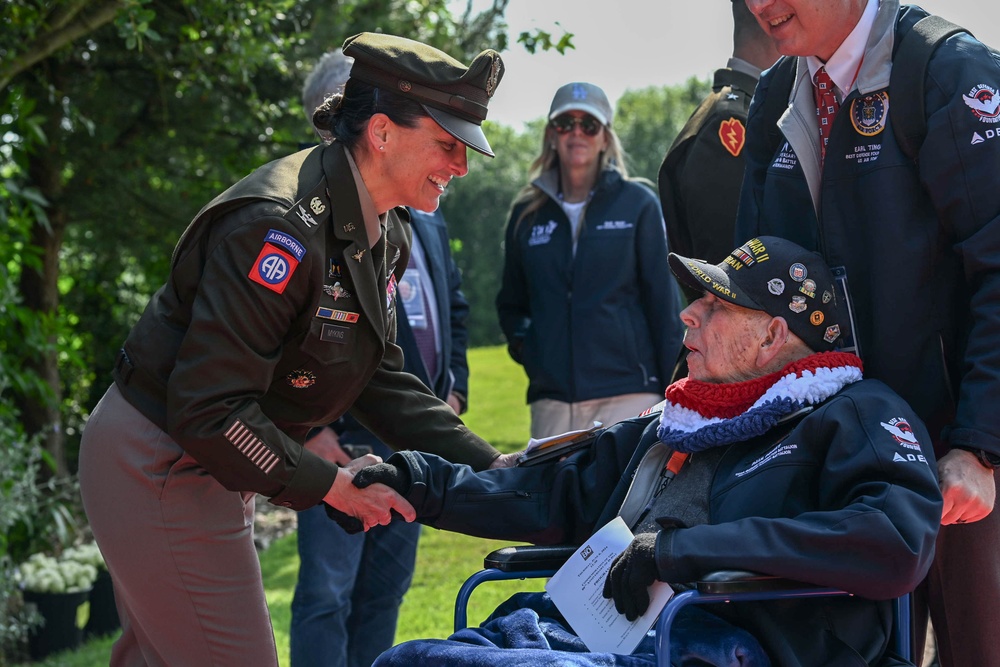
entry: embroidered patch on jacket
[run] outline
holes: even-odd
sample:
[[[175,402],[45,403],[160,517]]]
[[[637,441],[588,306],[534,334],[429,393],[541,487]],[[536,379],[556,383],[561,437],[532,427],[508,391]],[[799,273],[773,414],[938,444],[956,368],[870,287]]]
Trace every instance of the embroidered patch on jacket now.
[[[883,91],[872,95],[856,98],[852,101],[850,109],[850,116],[853,127],[860,134],[867,137],[875,136],[884,130],[888,114],[889,102],[888,92]]]
[[[270,243],[265,243],[258,256],[248,276],[253,281],[279,294],[283,293],[299,262],[293,255]]]
[[[279,457],[244,424],[241,420],[237,419],[225,433],[226,439],[233,445],[259,469],[265,473],[269,473],[279,461]]]
[[[921,447],[914,433],[912,428],[905,419],[899,417],[889,419],[888,422],[880,422],[880,424],[893,438],[898,443],[906,448],[920,451]]]
[[[745,128],[742,122],[734,116],[729,119],[721,122],[719,127],[718,134],[723,146],[732,156],[737,157],[740,155],[745,143]]]
[[[987,123],[995,123],[1000,122],[1000,95],[998,95],[996,89],[985,84],[979,84],[972,88],[968,94],[963,96],[963,100],[977,118],[981,121]]]

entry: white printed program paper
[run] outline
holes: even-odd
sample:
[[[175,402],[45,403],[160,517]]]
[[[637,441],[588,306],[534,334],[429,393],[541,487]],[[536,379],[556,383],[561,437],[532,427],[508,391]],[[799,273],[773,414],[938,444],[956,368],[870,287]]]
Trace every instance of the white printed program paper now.
[[[617,517],[588,539],[544,586],[557,607],[591,652],[605,652],[630,655],[654,623],[662,609],[674,593],[668,583],[656,581],[650,588],[650,606],[642,616],[631,622],[615,609],[614,601],[603,597],[604,583],[613,561],[632,541],[633,535],[623,520]]]

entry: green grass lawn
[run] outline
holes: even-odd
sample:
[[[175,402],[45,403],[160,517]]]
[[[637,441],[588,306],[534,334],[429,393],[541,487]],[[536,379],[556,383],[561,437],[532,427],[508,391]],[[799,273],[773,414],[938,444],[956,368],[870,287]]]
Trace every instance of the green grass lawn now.
[[[414,581],[402,607],[397,633],[397,642],[424,637],[446,637],[452,630],[454,601],[458,588],[467,577],[482,567],[483,556],[493,549],[507,544],[425,528],[421,538]],[[504,346],[474,349],[469,352],[470,376],[470,408],[464,419],[471,429],[505,452],[522,448],[529,437],[529,414],[525,402],[526,379],[521,368],[508,357]],[[290,605],[298,571],[295,535],[290,535],[273,543],[261,556],[261,567],[277,645],[280,666],[289,666],[289,643]],[[542,582],[515,582],[491,582],[479,588],[472,598],[469,611],[469,623],[478,624],[501,602],[516,590],[541,590]],[[108,664],[113,637],[90,642],[73,653],[60,654],[38,664],[47,667],[94,667]]]

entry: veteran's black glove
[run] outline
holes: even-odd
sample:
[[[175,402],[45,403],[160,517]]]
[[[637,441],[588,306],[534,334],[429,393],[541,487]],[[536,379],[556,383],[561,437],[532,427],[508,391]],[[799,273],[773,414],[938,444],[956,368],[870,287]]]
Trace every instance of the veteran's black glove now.
[[[348,534],[356,534],[364,531],[364,526],[362,521],[335,508],[329,505],[324,503],[325,510],[329,518],[334,521]]]
[[[404,466],[400,467],[386,462],[382,462],[362,469],[356,473],[353,479],[354,486],[362,489],[376,483],[380,483],[388,486],[404,497],[410,492],[411,482],[409,470]]]
[[[410,473],[408,469],[383,462],[363,468],[355,474],[352,482],[358,488],[365,488],[375,483],[382,483],[391,488],[404,497],[409,492],[411,485]],[[327,515],[349,534],[355,534],[363,531],[364,527],[360,520],[341,511],[329,505],[325,505]]]
[[[603,593],[604,598],[613,598],[618,612],[624,614],[629,621],[633,621],[645,612],[650,602],[648,587],[654,583],[658,574],[655,559],[656,533],[643,533],[634,538],[630,545],[613,562],[604,586]]]

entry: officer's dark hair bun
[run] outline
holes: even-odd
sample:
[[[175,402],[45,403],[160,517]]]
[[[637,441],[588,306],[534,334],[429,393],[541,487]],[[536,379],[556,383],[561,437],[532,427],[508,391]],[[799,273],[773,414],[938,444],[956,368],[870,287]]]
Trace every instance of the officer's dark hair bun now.
[[[355,146],[362,135],[369,119],[376,113],[384,113],[395,123],[407,127],[414,127],[419,119],[428,115],[421,105],[411,99],[371,85],[352,78],[348,80],[343,93],[334,94],[326,98],[313,114],[313,123],[318,129],[327,131],[339,142],[350,148]]]

